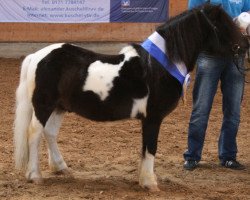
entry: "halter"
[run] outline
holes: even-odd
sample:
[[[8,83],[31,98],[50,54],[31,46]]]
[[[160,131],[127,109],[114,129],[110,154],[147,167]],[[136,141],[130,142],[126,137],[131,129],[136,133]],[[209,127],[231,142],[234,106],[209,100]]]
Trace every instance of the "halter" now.
[[[213,29],[214,31],[218,31],[216,26],[215,26],[207,16],[204,11],[204,9],[201,9],[200,11],[208,23]]]
[[[208,17],[205,13],[204,10],[205,9],[201,9],[200,11],[202,15],[203,15],[205,19],[208,23],[211,28],[212,28],[214,33],[216,37],[217,43],[219,44],[220,43],[219,40],[218,36],[217,32],[218,34],[218,29],[217,28]]]

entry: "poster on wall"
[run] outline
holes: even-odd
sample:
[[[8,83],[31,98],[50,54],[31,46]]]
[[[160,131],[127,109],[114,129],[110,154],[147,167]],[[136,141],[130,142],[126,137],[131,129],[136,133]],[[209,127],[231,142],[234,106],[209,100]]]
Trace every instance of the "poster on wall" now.
[[[0,1],[0,22],[9,22],[42,23],[98,23],[121,22],[164,22],[168,17],[168,0],[152,0],[148,1],[142,0],[21,0],[10,0],[6,1]]]
[[[119,22],[165,22],[168,16],[168,1],[164,0],[119,0],[111,0],[111,4],[110,21]]]

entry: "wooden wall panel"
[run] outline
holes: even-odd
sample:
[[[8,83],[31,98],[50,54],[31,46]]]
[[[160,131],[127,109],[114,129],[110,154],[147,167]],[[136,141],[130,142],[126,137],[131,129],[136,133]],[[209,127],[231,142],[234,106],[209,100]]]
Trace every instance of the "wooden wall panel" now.
[[[155,28],[159,24],[155,23],[102,23],[73,24],[58,24],[36,23],[0,23],[0,42],[62,42],[83,42],[106,41],[115,41],[119,42],[136,41],[134,42],[141,41],[147,37]],[[174,16],[187,8],[187,0],[170,0],[169,7],[170,16]]]

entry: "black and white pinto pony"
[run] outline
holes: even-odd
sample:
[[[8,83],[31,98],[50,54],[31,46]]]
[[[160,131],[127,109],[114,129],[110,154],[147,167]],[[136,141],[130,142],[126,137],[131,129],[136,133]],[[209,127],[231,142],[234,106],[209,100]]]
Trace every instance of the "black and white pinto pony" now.
[[[203,6],[187,11],[171,19],[157,28],[155,32],[142,44],[132,44],[122,49],[118,55],[103,55],[69,44],[53,44],[27,56],[22,63],[21,69],[20,82],[16,92],[16,113],[14,125],[15,163],[17,169],[25,168],[27,180],[36,183],[42,183],[42,178],[39,166],[39,142],[43,133],[48,144],[50,168],[54,171],[67,174],[69,170],[57,146],[57,136],[64,112],[73,112],[83,117],[97,121],[111,121],[132,118],[140,119],[142,123],[142,154],[139,172],[139,184],[144,188],[154,191],[159,190],[154,170],[154,161],[157,148],[157,141],[161,122],[177,105],[182,93],[182,87],[186,74],[193,70],[198,55],[201,51],[205,51],[232,59],[235,54],[246,48],[245,43],[238,28],[231,19],[219,6],[203,5]],[[235,44],[239,47],[236,53],[234,49]]]

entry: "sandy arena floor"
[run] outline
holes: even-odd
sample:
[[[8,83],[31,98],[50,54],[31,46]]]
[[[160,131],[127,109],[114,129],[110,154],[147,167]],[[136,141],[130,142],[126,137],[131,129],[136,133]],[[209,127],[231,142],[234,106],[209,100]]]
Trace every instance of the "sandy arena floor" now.
[[[242,105],[242,117],[240,129],[238,135],[238,160],[246,165],[247,169],[243,171],[235,171],[219,167],[217,153],[217,143],[221,121],[221,94],[217,93],[211,115],[200,168],[192,172],[183,170],[183,159],[182,155],[186,147],[187,139],[187,130],[191,108],[191,96],[192,84],[189,90],[187,107],[180,103],[176,110],[165,119],[161,127],[155,166],[161,193],[150,193],[140,188],[138,184],[138,167],[141,145],[141,133],[140,122],[135,120],[120,121],[112,123],[98,123],[81,118],[72,113],[65,116],[58,140],[59,146],[66,162],[73,171],[74,178],[53,175],[48,169],[46,143],[43,138],[41,149],[41,169],[45,179],[43,185],[36,185],[26,182],[23,174],[14,170],[13,157],[13,133],[12,129],[13,123],[15,99],[14,101],[15,90],[18,84],[20,59],[2,59],[0,61],[0,108],[1,112],[0,119],[0,199],[102,199],[106,200],[113,199],[139,200],[144,199],[156,200],[161,199],[208,199],[212,200],[237,199],[241,200],[250,199],[250,95],[250,84],[246,85],[244,99]],[[250,80],[250,73],[247,78]]]

